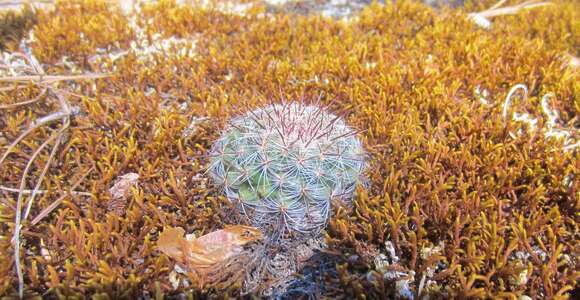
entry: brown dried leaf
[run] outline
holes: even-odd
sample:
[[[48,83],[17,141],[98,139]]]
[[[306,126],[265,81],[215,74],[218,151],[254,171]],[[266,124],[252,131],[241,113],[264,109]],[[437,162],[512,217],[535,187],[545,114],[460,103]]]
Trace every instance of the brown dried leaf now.
[[[159,236],[157,244],[157,249],[180,263],[185,263],[184,254],[184,249],[187,249],[187,245],[188,241],[184,237],[185,232],[182,228],[178,227],[171,227],[165,229]]]
[[[210,233],[200,237],[189,240],[184,237],[184,230],[181,228],[167,228],[160,234],[157,245],[158,250],[169,256],[187,267],[192,271],[203,272],[203,269],[209,268],[230,258],[242,252],[244,245],[262,239],[262,235],[259,229],[252,227],[238,225],[234,225]]]
[[[137,173],[127,173],[127,174],[120,176],[116,182],[109,190],[112,197],[111,201],[108,204],[108,211],[112,211],[118,215],[122,215],[127,205],[127,200],[130,194],[131,187],[136,186],[138,182],[139,176]]]

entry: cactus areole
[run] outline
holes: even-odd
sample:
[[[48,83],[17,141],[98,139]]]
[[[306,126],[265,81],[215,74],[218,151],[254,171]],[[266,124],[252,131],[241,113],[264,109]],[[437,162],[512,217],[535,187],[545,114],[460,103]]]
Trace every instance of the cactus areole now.
[[[336,200],[351,201],[356,185],[364,181],[365,157],[362,145],[356,135],[356,131],[346,125],[342,119],[330,113],[324,108],[299,102],[273,104],[250,112],[230,121],[220,138],[215,142],[211,150],[211,160],[209,172],[214,181],[222,188],[225,195],[231,201],[249,218],[252,225],[271,233],[272,228],[293,232],[308,233],[315,232],[325,227],[329,218],[331,203]]]

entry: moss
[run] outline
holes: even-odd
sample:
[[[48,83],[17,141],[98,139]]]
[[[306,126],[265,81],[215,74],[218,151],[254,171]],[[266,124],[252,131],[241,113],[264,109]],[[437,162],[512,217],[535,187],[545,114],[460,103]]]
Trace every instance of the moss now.
[[[4,10],[0,12],[0,49],[4,51],[13,51],[17,49],[21,39],[24,37],[36,22],[36,14],[31,6],[26,5],[18,11],[12,10]]]
[[[509,16],[499,17],[495,19],[492,32],[500,36],[507,34],[519,35],[540,42],[545,49],[556,50],[569,53],[576,56],[580,56],[580,45],[578,44],[580,40],[580,13],[576,4],[572,2],[557,2],[558,8],[556,9],[552,6],[548,6],[536,9],[526,11],[514,16]]]
[[[70,56],[75,58],[86,57],[98,48],[119,47],[127,42],[133,37],[126,17],[117,9],[112,9],[108,3],[101,1],[80,0],[76,1],[61,1],[57,2],[55,9],[45,12],[41,12],[38,16],[38,24],[33,28],[36,41],[33,46],[34,53],[39,60],[45,63],[53,63],[64,56]]]
[[[108,54],[127,48],[136,35],[127,18],[118,9],[99,1],[58,2],[55,10],[39,13],[32,51],[51,73],[68,71],[54,64],[66,55],[88,72],[113,73],[111,78],[60,85],[83,97],[70,96],[69,100],[81,110],[42,187],[51,191],[39,198],[33,209],[33,215],[49,205],[92,167],[76,190],[93,193],[94,197],[70,196],[47,218],[24,232],[26,288],[29,295],[69,296],[86,294],[114,298],[131,298],[138,294],[175,295],[188,289],[183,284],[174,291],[168,279],[175,263],[153,248],[162,226],[181,226],[198,236],[220,227],[229,221],[220,192],[203,178],[209,147],[232,114],[285,98],[320,99],[337,114],[343,114],[351,126],[366,130],[361,136],[371,157],[370,190],[358,194],[353,209],[339,208],[327,230],[328,249],[337,265],[335,276],[326,277],[326,293],[345,298],[383,298],[391,295],[396,282],[382,278],[390,271],[412,274],[411,289],[416,293],[422,278],[431,268],[433,285],[425,285],[435,296],[477,298],[505,297],[566,298],[577,285],[579,274],[577,259],[580,160],[578,151],[562,151],[560,142],[544,139],[541,133],[510,136],[521,124],[502,119],[503,100],[513,84],[524,83],[531,89],[528,101],[517,107],[542,120],[541,96],[554,93],[563,126],[580,127],[580,80],[578,71],[563,65],[563,54],[578,54],[578,2],[570,1],[510,17],[497,17],[490,32],[476,27],[461,11],[446,8],[436,11],[419,3],[403,1],[384,6],[374,4],[363,10],[359,18],[348,22],[313,16],[281,14],[265,17],[259,4],[245,16],[164,1],[144,7],[141,24],[152,42],[154,33],[195,40],[194,55],[182,56],[176,48],[152,53],[150,61],[142,62],[135,51],[113,60]],[[38,103],[22,109],[3,111],[0,117],[0,146],[5,146],[35,118],[46,115],[55,108],[48,104]],[[0,181],[5,186],[16,186],[31,152],[50,134],[48,127],[31,135],[2,166]],[[140,179],[121,216],[108,211],[109,189],[117,177],[130,172],[139,173]],[[13,229],[15,194],[2,192],[0,258],[12,258],[10,239]],[[17,286],[12,264],[0,264],[0,295],[13,295]],[[392,243],[399,260],[386,271],[375,267],[375,257],[388,254],[387,241]],[[9,103],[30,98],[32,89],[1,94],[0,103]],[[210,117],[192,135],[182,135],[192,119]],[[98,62],[89,62],[89,57],[113,44]],[[489,92],[486,106],[474,91],[478,87]],[[44,151],[35,165],[36,175],[50,153]],[[439,244],[443,247],[439,254],[420,255]],[[193,296],[208,295],[196,289]]]

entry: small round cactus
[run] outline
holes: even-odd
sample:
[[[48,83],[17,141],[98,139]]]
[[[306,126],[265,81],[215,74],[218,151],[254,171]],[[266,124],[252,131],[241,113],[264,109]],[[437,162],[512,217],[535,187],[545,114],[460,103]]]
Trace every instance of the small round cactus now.
[[[331,202],[338,199],[350,201],[355,190],[356,184],[364,181],[365,155],[361,143],[356,136],[356,131],[347,126],[342,119],[328,112],[324,108],[297,102],[270,105],[233,119],[211,149],[211,160],[209,172],[214,181],[222,188],[227,198],[238,205],[239,209],[248,216],[252,224],[270,233],[272,228],[305,233],[316,232],[325,226],[329,217]]]

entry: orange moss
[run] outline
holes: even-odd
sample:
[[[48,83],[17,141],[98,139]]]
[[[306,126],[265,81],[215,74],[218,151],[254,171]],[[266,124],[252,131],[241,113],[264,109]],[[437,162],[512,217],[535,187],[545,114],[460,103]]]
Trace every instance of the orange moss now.
[[[578,3],[571,1],[511,17],[497,17],[491,32],[477,27],[460,11],[447,8],[437,11],[421,4],[403,1],[387,6],[371,5],[357,19],[346,22],[319,17],[282,14],[264,16],[260,6],[243,16],[167,2],[145,5],[140,22],[146,33],[195,39],[194,56],[180,56],[176,48],[151,54],[152,61],[143,63],[135,51],[115,59],[104,55],[100,63],[85,64],[96,48],[118,43],[123,50],[134,36],[126,18],[117,9],[94,0],[80,3],[59,2],[55,11],[40,13],[34,32],[33,54],[53,72],[68,72],[65,67],[49,65],[68,55],[88,72],[112,72],[113,77],[90,83],[62,84],[83,97],[70,96],[70,100],[81,111],[43,187],[51,192],[42,195],[33,208],[33,216],[66,191],[87,169],[94,168],[77,190],[90,192],[94,197],[69,196],[55,212],[34,227],[25,226],[23,252],[28,295],[69,296],[87,294],[129,299],[138,295],[174,295],[187,290],[183,281],[175,291],[168,280],[175,263],[155,249],[155,241],[163,226],[181,227],[200,236],[229,222],[225,202],[204,176],[207,150],[228,118],[237,111],[284,98],[321,98],[335,113],[344,113],[350,125],[366,130],[361,136],[371,157],[371,188],[358,194],[353,210],[338,209],[327,230],[328,249],[337,263],[337,277],[326,277],[329,297],[378,299],[393,295],[395,282],[383,279],[385,271],[377,269],[372,259],[388,252],[385,242],[391,241],[400,261],[390,268],[413,275],[412,290],[417,293],[421,279],[431,268],[434,274],[423,290],[437,297],[520,297],[569,299],[580,277],[578,262],[579,151],[562,152],[560,142],[544,139],[542,133],[509,136],[522,125],[502,118],[503,101],[511,86],[522,82],[530,88],[530,98],[519,106],[540,120],[540,129],[545,122],[538,102],[545,93],[554,93],[562,124],[577,129],[580,125],[580,73],[563,65],[562,55],[578,51]],[[18,110],[3,111],[0,117],[0,146],[5,146],[35,118],[51,113],[51,105],[40,103]],[[29,137],[1,168],[0,183],[15,187],[30,153],[51,133],[46,128]],[[122,215],[108,212],[109,190],[117,177],[132,171],[141,177]],[[15,193],[2,192],[0,208],[0,257],[11,259]],[[14,295],[16,283],[12,264],[0,263],[0,295]],[[30,92],[0,94],[0,104],[26,99]],[[182,135],[191,120],[200,117],[211,118],[190,135]],[[423,251],[442,244],[441,253],[424,256]],[[488,91],[487,104],[481,102],[475,88]],[[35,166],[37,174],[48,154],[44,152]]]
[[[38,23],[34,29],[35,42],[33,46],[33,51],[37,58],[44,63],[54,63],[64,56],[71,56],[76,59],[92,53],[98,48],[112,47],[116,48],[130,40],[133,34],[128,24],[127,18],[123,16],[119,10],[112,8],[106,1],[76,0],[74,1],[57,1],[55,9],[48,12],[41,11],[38,15]]]

